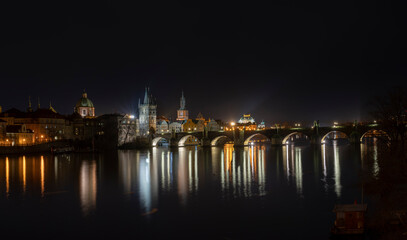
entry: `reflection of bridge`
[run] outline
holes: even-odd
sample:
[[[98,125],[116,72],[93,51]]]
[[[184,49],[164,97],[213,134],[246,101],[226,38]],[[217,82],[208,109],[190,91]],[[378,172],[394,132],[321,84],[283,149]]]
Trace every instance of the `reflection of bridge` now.
[[[164,142],[168,143],[171,146],[185,146],[190,145],[213,146],[222,145],[226,143],[232,143],[236,146],[245,146],[249,145],[253,142],[267,142],[275,145],[296,144],[294,145],[307,144],[332,144],[344,142],[360,143],[368,139],[381,139],[387,141],[391,140],[388,134],[381,130],[370,126],[359,126],[356,128],[352,126],[319,127],[317,125],[311,128],[298,128],[276,129],[270,129],[250,131],[241,130],[227,131],[217,131],[187,132],[162,134],[157,134],[150,136],[150,140],[151,146],[157,146]]]

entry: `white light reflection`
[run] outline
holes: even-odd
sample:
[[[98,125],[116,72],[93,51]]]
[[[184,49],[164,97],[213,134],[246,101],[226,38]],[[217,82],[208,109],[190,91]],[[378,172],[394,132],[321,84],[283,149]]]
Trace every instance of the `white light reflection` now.
[[[303,192],[303,180],[302,157],[302,148],[297,146],[291,145],[285,145],[287,146],[283,146],[283,150],[285,153],[283,156],[283,165],[284,171],[286,175],[287,181],[290,184],[293,180],[295,183],[296,189],[298,195],[302,196]]]
[[[221,152],[221,186],[224,197],[233,196],[234,198],[243,197],[249,198],[255,196],[262,196],[266,194],[265,187],[265,160],[264,162],[265,154],[265,146],[255,146],[246,147],[243,149],[234,149],[232,145],[226,144]]]
[[[379,174],[380,168],[378,162],[378,146],[376,141],[373,146],[373,175],[377,180],[379,176]]]
[[[177,172],[178,172],[177,177],[177,183],[178,193],[182,204],[186,204],[187,199],[188,179],[187,171],[186,166],[186,158],[185,156],[186,152],[186,148],[180,148],[179,151],[179,158]]]
[[[342,190],[341,181],[341,176],[339,155],[339,149],[337,145],[335,144],[333,145],[334,153],[334,170],[335,188],[335,192],[338,198],[341,196],[341,188]]]
[[[301,197],[303,193],[303,179],[302,160],[302,149],[298,147],[296,147],[295,150],[295,176],[296,182],[297,192]]]
[[[380,166],[378,160],[378,146],[377,142],[373,141],[369,142],[368,142],[361,144],[361,155],[362,167],[368,167],[370,166],[372,168],[371,171],[374,178],[377,179],[379,178]],[[369,161],[370,159],[374,161],[373,162]]]
[[[146,158],[139,159],[139,187],[140,185],[139,192],[140,202],[142,211],[146,212],[150,212],[152,209],[151,205],[152,203],[151,179],[149,153]]]
[[[325,192],[327,192],[329,187],[328,185],[327,178],[327,170],[326,149],[326,145],[321,145],[322,164],[323,168],[323,179],[322,179],[324,187]]]
[[[178,179],[178,190],[181,202],[181,204],[186,204],[187,198],[189,194],[197,194],[199,185],[198,168],[198,158],[197,151],[198,151],[197,147],[186,147],[179,149],[178,174],[177,173]]]

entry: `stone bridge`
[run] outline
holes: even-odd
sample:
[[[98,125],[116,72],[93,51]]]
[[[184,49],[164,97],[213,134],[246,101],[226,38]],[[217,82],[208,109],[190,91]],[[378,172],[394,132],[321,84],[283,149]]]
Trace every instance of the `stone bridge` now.
[[[270,143],[273,145],[279,145],[292,144],[296,145],[309,144],[332,144],[335,140],[339,143],[344,142],[359,143],[363,141],[371,140],[374,138],[386,141],[390,141],[389,135],[381,130],[379,126],[347,126],[321,127],[315,125],[311,128],[296,128],[274,129],[270,129],[250,131],[236,129],[232,131],[209,131],[205,130],[201,132],[186,132],[150,135],[150,145],[154,147],[160,145],[164,142],[173,147],[179,147],[191,145],[210,146],[218,146],[227,143],[232,143],[236,146],[247,146],[254,142],[261,142]]]

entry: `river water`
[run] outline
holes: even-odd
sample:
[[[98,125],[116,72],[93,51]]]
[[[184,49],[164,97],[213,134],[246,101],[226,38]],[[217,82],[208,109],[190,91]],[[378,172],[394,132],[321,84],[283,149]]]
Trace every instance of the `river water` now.
[[[9,237],[40,237],[44,239],[82,239],[86,238],[127,239],[260,239],[265,237],[275,239],[328,239],[335,217],[332,209],[336,203],[361,202],[361,169],[367,155],[373,156],[372,172],[381,170],[374,163],[377,159],[377,147],[362,145],[361,149],[351,145],[335,146],[275,147],[260,145],[236,149],[231,145],[210,148],[188,147],[173,149],[162,147],[145,150],[122,150],[100,154],[72,154],[58,155],[0,156],[0,228],[3,240]]]

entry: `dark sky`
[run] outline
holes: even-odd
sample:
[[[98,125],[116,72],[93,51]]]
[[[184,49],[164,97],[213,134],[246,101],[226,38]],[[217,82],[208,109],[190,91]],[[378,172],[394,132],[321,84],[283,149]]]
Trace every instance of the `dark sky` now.
[[[71,113],[84,88],[95,105],[97,114],[117,112],[134,112],[139,97],[143,95],[145,85],[149,85],[158,102],[158,114],[175,117],[181,91],[184,90],[190,115],[194,117],[201,111],[205,117],[220,118],[226,121],[236,120],[244,113],[251,113],[257,121],[264,119],[267,124],[284,121],[310,121],[318,119],[322,122],[343,121],[363,118],[366,99],[394,85],[406,86],[406,1],[365,1],[268,1],[265,5],[251,1],[221,3],[217,1],[188,1],[182,2],[134,1],[130,4],[117,1],[99,1],[94,4],[73,1],[29,2],[13,1],[0,7],[1,30],[0,63],[0,105],[5,109],[12,107],[25,109],[29,94],[34,99],[40,97],[42,105],[47,105],[51,99],[56,111],[66,114]]]

